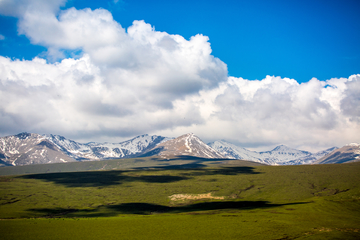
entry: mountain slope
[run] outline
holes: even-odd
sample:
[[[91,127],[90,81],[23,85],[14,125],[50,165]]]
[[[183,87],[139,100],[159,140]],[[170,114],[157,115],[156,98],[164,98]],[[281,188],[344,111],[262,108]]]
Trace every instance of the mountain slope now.
[[[76,160],[68,156],[63,152],[54,144],[45,137],[41,135],[32,133],[22,133],[12,136],[4,137],[0,138],[0,158],[3,166],[11,165],[16,166],[23,165],[36,164],[49,163],[72,162]]]
[[[282,145],[276,147],[270,151],[259,152],[251,151],[246,149],[227,142],[222,140],[223,141],[216,141],[208,144],[213,148],[218,151],[225,156],[229,158],[238,159],[243,159],[263,163],[271,165],[291,165],[310,164],[337,148],[330,148],[326,150],[315,153],[308,152],[290,148],[286,146]]]
[[[125,158],[134,157],[143,152],[154,147],[158,144],[169,139],[165,137],[155,135],[151,136],[145,134],[123,142],[117,143],[98,143],[92,142],[84,144],[80,143],[70,140],[58,135],[47,135],[48,139],[61,149],[63,151],[71,157],[78,160],[96,160],[116,158]]]
[[[259,153],[254,151],[251,151],[247,149],[240,147],[228,142],[222,140],[220,141],[215,141],[208,144],[209,146],[219,152],[224,156],[231,159],[244,159],[257,162],[261,162],[261,157]]]
[[[360,161],[360,144],[355,143],[351,143],[351,144],[346,145],[341,148],[335,150],[321,158],[317,161],[313,163],[315,164],[321,164],[340,163],[353,162]]]
[[[184,155],[200,157],[205,158],[225,158],[223,155],[206,144],[202,141],[196,136],[192,133],[188,133],[179,137],[175,139],[169,140],[158,145],[153,149],[141,156],[152,156],[156,155],[165,158],[170,158],[175,156]]]
[[[124,158],[135,157],[143,152],[153,148],[158,144],[169,139],[161,136],[150,136],[146,134],[134,138],[120,143],[94,143],[94,142],[82,144],[58,135],[43,135],[32,133],[21,133],[19,134],[0,138],[0,166],[12,166],[49,163],[69,162],[89,160],[90,161],[117,158]]]

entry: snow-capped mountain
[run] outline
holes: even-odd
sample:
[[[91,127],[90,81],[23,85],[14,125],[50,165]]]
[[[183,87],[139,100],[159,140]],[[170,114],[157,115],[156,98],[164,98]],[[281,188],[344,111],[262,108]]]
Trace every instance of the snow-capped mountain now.
[[[184,155],[201,157],[206,158],[219,158],[242,159],[272,165],[292,165],[322,163],[339,163],[360,160],[360,149],[358,144],[351,144],[337,150],[336,147],[315,153],[294,149],[281,145],[270,151],[258,152],[248,150],[225,141],[215,141],[207,145],[196,136],[191,133],[183,135],[175,139],[155,135],[151,136],[145,134],[123,142],[117,143],[98,143],[94,142],[86,143],[80,143],[58,135],[41,135],[33,133],[21,133],[13,136],[0,137],[0,166],[21,165],[62,162],[81,161],[90,161],[117,158],[126,158],[144,156],[152,156],[156,155],[165,158]]]
[[[154,147],[158,144],[171,139],[164,137],[155,135],[151,136],[145,134],[123,142],[117,143],[98,143],[92,142],[84,144],[80,143],[70,140],[58,135],[47,135],[47,138],[56,145],[60,149],[71,157],[78,160],[96,160],[116,158],[125,158],[134,157],[139,154],[143,153],[145,151]]]
[[[13,165],[13,166],[34,164],[53,163],[61,162],[82,161],[87,160],[91,161],[115,158],[125,158],[134,157],[154,147],[158,144],[170,139],[165,137],[155,135],[151,136],[145,134],[120,143],[96,143],[92,142],[84,144],[66,138],[58,135],[43,135],[32,133],[21,133],[17,135],[4,137],[0,137],[0,166],[6,166]]]
[[[35,164],[50,163],[73,162],[75,160],[67,155],[62,151],[55,145],[44,136],[38,134],[30,133],[21,133],[17,135],[4,137],[0,138],[0,166],[7,166],[11,165],[15,166],[24,165]]]
[[[283,145],[281,145],[274,148],[274,149],[270,151],[260,152],[261,157],[263,162],[270,165],[293,165],[297,163],[299,164],[303,164],[303,162],[299,159],[307,159],[312,157],[312,153],[311,152],[294,149],[288,147]]]
[[[244,159],[257,162],[261,162],[261,158],[258,152],[252,151],[249,150],[235,145],[231,143],[221,140],[222,141],[218,141],[212,142],[208,144],[209,146],[217,151],[227,158],[234,159]]]
[[[205,158],[225,158],[223,155],[206,144],[195,135],[193,133],[189,133],[179,137],[162,143],[158,145],[153,149],[142,156],[152,156],[156,155],[165,158],[170,158],[176,156],[183,155],[200,157]]]
[[[360,144],[356,143],[351,143],[333,151],[314,162],[314,164],[322,164],[339,163],[343,163],[360,161]]]
[[[228,158],[248,160],[272,165],[289,165],[310,164],[334,150],[336,147],[315,153],[295,149],[282,145],[278,146],[270,151],[259,152],[251,151],[246,149],[227,142],[222,140],[223,141],[216,141],[208,144],[213,148]]]

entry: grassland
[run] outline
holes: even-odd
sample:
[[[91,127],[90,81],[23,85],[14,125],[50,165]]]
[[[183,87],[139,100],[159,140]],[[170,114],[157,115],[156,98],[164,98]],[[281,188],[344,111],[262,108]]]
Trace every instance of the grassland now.
[[[203,162],[186,159],[181,164],[173,162],[154,166],[145,162],[152,159],[144,159],[143,165],[135,169],[116,169],[104,171],[64,172],[42,173],[0,177],[0,230],[2,239],[187,239],[360,239],[360,163],[342,164],[291,166],[262,166],[243,161],[219,162]],[[183,194],[189,196],[209,196],[208,192],[219,199],[183,199],[171,200],[170,195]],[[184,167],[198,167],[184,169]]]

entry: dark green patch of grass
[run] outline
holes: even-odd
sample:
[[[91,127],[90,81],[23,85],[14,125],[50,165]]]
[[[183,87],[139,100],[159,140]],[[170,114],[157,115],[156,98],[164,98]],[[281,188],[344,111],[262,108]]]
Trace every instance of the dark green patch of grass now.
[[[63,185],[67,187],[104,187],[114,185],[118,185],[124,183],[137,181],[153,183],[168,183],[176,181],[184,180],[187,178],[182,176],[164,175],[140,175],[136,176],[125,174],[129,172],[119,171],[98,171],[94,172],[86,172],[64,173],[37,174],[21,176],[20,178],[35,179],[43,180],[54,183]]]

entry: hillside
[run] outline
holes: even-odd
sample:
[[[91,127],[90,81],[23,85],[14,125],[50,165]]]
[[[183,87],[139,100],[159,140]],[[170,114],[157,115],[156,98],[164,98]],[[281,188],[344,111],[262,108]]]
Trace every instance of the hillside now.
[[[75,172],[93,171],[102,170],[100,171],[111,170],[120,170],[143,169],[189,169],[213,166],[224,165],[235,166],[239,165],[244,166],[260,166],[264,164],[249,161],[222,159],[213,159],[190,156],[176,156],[165,160],[161,157],[151,156],[153,157],[143,157],[123,159],[115,159],[99,161],[70,162],[68,163],[40,164],[17,166],[0,167],[0,176],[29,174],[40,173]]]
[[[213,166],[209,165],[191,169],[146,168],[121,170],[36,174],[0,177],[0,227],[3,239],[48,239],[50,235],[52,239],[96,239],[100,236],[110,239],[120,238],[127,239],[306,239],[359,239],[360,200],[360,163],[286,166],[249,166],[247,162],[233,160],[239,165],[223,164]]]

